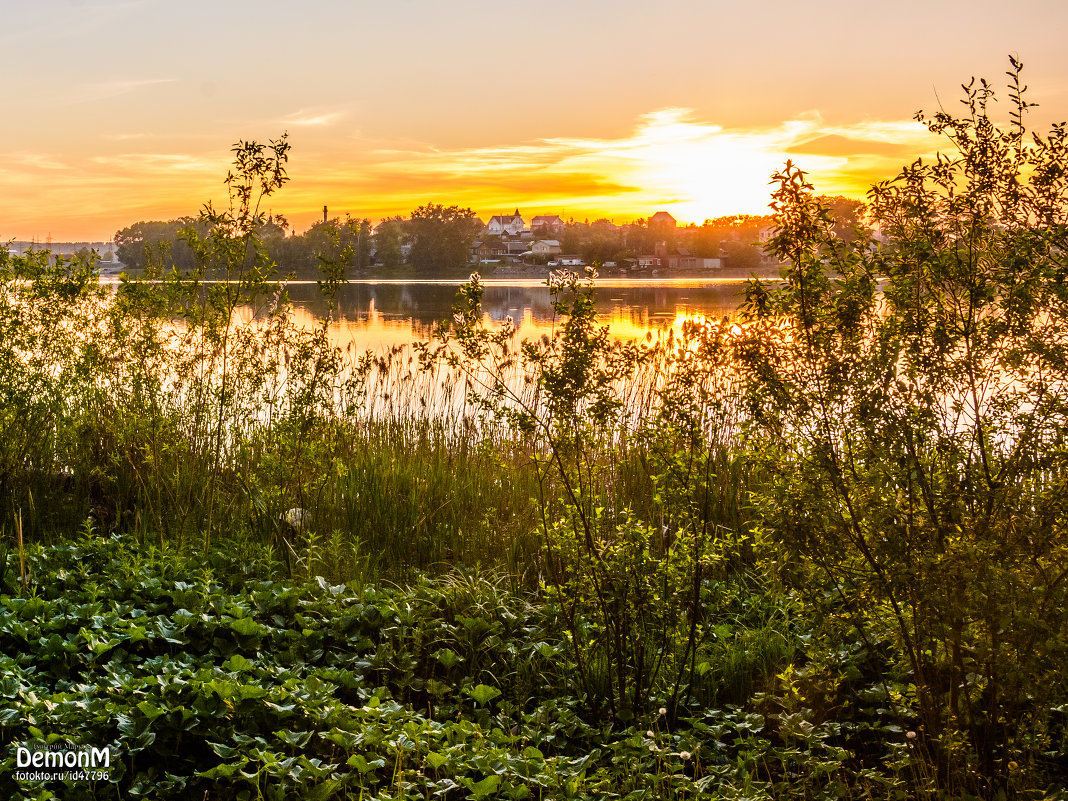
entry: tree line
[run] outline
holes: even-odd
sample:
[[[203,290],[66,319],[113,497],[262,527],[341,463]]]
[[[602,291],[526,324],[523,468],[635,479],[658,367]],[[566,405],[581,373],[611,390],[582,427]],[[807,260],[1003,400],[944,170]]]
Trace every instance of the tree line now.
[[[409,217],[389,217],[373,227],[367,218],[335,218],[318,221],[302,234],[290,233],[288,223],[283,216],[271,216],[259,227],[258,236],[269,257],[283,272],[299,278],[317,278],[325,267],[354,273],[374,268],[438,274],[467,269],[471,247],[484,226],[471,209],[435,204],[427,204],[414,210]],[[116,256],[130,271],[143,271],[150,263],[187,272],[196,266],[195,256],[189,244],[190,239],[203,234],[203,222],[191,217],[181,217],[167,221],[140,221],[115,233]]]
[[[258,235],[269,256],[283,273],[306,279],[318,278],[324,268],[351,274],[385,271],[416,275],[466,274],[470,269],[472,249],[476,241],[492,241],[501,237],[483,236],[484,225],[472,209],[428,203],[413,210],[408,217],[390,216],[373,227],[369,218],[339,217],[318,221],[302,234],[293,233],[284,216],[268,216]],[[626,264],[626,260],[664,248],[669,253],[683,252],[701,258],[722,258],[725,267],[743,270],[758,269],[764,262],[759,232],[772,224],[771,216],[738,214],[705,220],[703,224],[668,228],[641,219],[619,227],[606,219],[578,222],[571,220],[557,236],[562,253],[579,255],[586,264]],[[166,221],[139,221],[115,233],[116,255],[129,271],[141,272],[150,264],[188,272],[197,262],[189,243],[191,237],[204,234],[202,220],[186,216]],[[828,197],[823,199],[834,212],[838,234],[849,242],[857,226],[864,227],[865,203],[843,197]],[[536,238],[555,238],[552,233],[535,231]]]

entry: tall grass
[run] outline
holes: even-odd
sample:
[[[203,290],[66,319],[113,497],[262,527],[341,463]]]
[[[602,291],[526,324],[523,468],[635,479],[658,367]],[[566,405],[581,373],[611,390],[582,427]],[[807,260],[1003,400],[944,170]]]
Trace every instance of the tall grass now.
[[[479,403],[499,380],[507,383],[517,404],[542,404],[537,374],[518,355],[523,343],[513,337],[511,354],[499,362],[461,363],[449,358],[447,338],[363,354],[335,347],[323,327],[310,330],[297,325],[283,292],[274,295],[257,316],[238,308],[226,342],[199,329],[188,294],[176,302],[176,288],[167,283],[127,282],[112,294],[98,286],[91,262],[60,260],[52,265],[10,256],[5,264],[3,324],[22,324],[0,361],[4,450],[0,483],[0,518],[9,532],[21,512],[27,537],[48,538],[78,529],[87,518],[97,529],[131,532],[146,541],[181,550],[193,547],[209,522],[234,547],[269,549],[289,570],[325,571],[336,581],[370,575],[402,578],[411,572],[465,565],[503,571],[518,584],[535,588],[542,574],[534,498],[542,498],[551,516],[558,493],[550,476],[538,475],[532,441]],[[625,413],[606,440],[593,448],[605,465],[604,503],[655,517],[657,502],[650,471],[650,441],[642,433],[677,362],[677,342],[652,349],[636,374],[614,386]],[[716,470],[724,525],[741,526],[741,466],[723,447]],[[226,383],[221,381],[222,348],[228,349]],[[301,510],[299,526],[286,519],[291,510]]]

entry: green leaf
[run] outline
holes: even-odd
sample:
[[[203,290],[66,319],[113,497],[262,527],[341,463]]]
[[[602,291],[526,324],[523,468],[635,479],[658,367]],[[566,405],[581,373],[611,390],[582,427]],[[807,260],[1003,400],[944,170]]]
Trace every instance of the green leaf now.
[[[502,694],[499,689],[483,684],[479,684],[473,688],[466,690],[467,694],[477,702],[480,706],[486,706],[489,702]]]
[[[241,700],[245,700],[255,698],[260,698],[268,694],[268,690],[262,686],[249,684],[241,685],[237,688],[237,694]]]
[[[166,712],[147,701],[143,701],[137,704],[137,709],[141,711],[144,716],[150,721],[154,720]]]
[[[384,759],[376,759],[369,761],[361,754],[352,754],[346,761],[347,765],[356,769],[359,773],[364,774],[385,766]]]
[[[445,667],[450,669],[459,663],[460,659],[453,650],[447,648],[443,648],[435,652],[434,655],[438,662]]]
[[[237,672],[252,672],[256,665],[240,654],[235,654],[223,663],[223,668],[230,671]]]
[[[224,759],[229,759],[239,754],[241,749],[219,743],[211,742],[209,740],[208,745],[216,754]]]
[[[448,762],[448,756],[434,752],[428,752],[426,756],[426,762],[435,770],[439,769]]]
[[[248,757],[242,756],[239,762],[230,764],[222,764],[198,774],[202,777],[212,779],[231,777],[249,763]]]
[[[262,628],[256,621],[251,618],[240,618],[231,622],[230,627],[238,634],[249,637],[261,634]]]
[[[467,778],[460,779],[476,799],[484,798],[495,793],[500,785],[502,777],[496,774],[492,774],[477,782]]]

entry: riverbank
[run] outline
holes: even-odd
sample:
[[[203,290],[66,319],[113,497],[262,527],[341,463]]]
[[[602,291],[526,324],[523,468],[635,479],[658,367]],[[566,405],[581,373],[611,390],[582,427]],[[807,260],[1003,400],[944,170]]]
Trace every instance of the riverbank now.
[[[124,758],[118,791],[159,797],[200,796],[424,797],[431,784],[445,796],[602,798],[611,786],[647,796],[990,798],[1053,796],[1064,786],[1064,630],[1068,588],[1056,578],[1065,554],[1058,430],[1013,394],[988,413],[982,446],[988,469],[1020,480],[990,483],[938,392],[912,393],[921,368],[931,385],[957,392],[964,349],[932,356],[928,339],[897,345],[907,323],[875,302],[876,283],[861,270],[834,284],[819,265],[783,288],[766,285],[768,315],[736,319],[693,314],[663,337],[620,338],[602,326],[592,283],[558,277],[547,300],[555,322],[543,335],[516,342],[512,322],[486,315],[489,287],[477,280],[454,290],[449,323],[424,342],[362,355],[331,340],[329,317],[308,326],[255,271],[232,283],[100,283],[87,264],[50,265],[5,260],[0,308],[0,488],[0,631],[7,674],[0,718],[7,744],[56,742],[83,732]],[[996,448],[1029,419],[1044,450]],[[999,686],[997,726],[981,727],[995,701],[959,685]],[[113,797],[110,786],[62,786],[68,797]],[[252,306],[264,310],[252,326],[237,313]],[[1064,381],[1035,391],[1063,398]],[[914,369],[889,382],[900,362]],[[1033,386],[1019,373],[1014,393]],[[1068,318],[1041,314],[1043,327]]]

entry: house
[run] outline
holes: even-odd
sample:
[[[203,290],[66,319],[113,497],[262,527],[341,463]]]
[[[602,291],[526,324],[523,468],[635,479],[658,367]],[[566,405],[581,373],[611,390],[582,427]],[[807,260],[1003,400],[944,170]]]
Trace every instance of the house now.
[[[777,233],[777,227],[772,225],[759,227],[758,234],[758,241],[755,245],[760,253],[760,264],[764,267],[772,267],[781,264],[775,256],[768,253],[764,250],[768,243]]]
[[[473,247],[473,251],[478,260],[482,260],[505,255],[507,251],[503,243],[493,240],[484,242],[476,242]]]
[[[539,232],[543,234],[558,235],[565,229],[566,225],[562,219],[557,215],[539,215],[532,218],[531,225],[531,229]]]
[[[488,235],[501,235],[508,234],[514,236],[521,234],[525,228],[524,221],[520,214],[518,208],[513,215],[498,215],[492,216],[487,224],[485,233]]]
[[[651,216],[648,220],[647,225],[650,230],[672,231],[676,228],[677,223],[674,217],[665,211],[659,211]]]
[[[539,240],[534,242],[530,249],[533,255],[538,256],[548,256],[561,254],[561,246],[559,240]]]
[[[722,268],[722,261],[718,258],[706,258],[691,256],[680,256],[678,265],[680,269],[687,270],[717,270]]]

